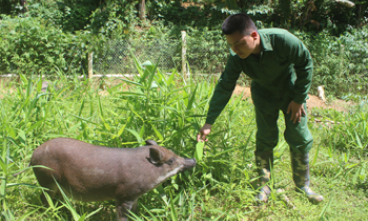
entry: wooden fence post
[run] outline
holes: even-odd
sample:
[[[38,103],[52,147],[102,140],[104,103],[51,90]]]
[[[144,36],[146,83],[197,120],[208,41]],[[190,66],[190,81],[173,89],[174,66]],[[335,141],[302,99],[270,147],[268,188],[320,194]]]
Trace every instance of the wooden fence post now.
[[[185,31],[181,31],[182,39],[182,73],[185,80],[187,76],[186,63],[186,33]]]
[[[139,7],[139,16],[140,20],[143,20],[141,21],[145,20],[145,0],[140,0]]]
[[[93,76],[93,52],[90,52],[88,55],[88,78],[92,78]]]

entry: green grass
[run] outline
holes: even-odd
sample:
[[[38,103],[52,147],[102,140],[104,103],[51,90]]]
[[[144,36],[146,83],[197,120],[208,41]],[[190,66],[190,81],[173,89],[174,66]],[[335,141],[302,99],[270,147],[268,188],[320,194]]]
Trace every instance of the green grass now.
[[[144,140],[151,139],[185,157],[194,157],[196,149],[196,134],[203,124],[210,97],[215,86],[212,79],[183,79],[176,71],[171,75],[166,75],[157,70],[155,65],[147,63],[143,66],[136,60],[138,75],[132,79],[117,79],[111,86],[106,78],[98,84],[106,84],[108,94],[102,95],[100,89],[91,81],[75,78],[67,80],[59,70],[57,79],[50,79],[49,92],[41,92],[42,80],[34,76],[30,78],[21,76],[18,82],[1,82],[0,119],[1,161],[0,184],[1,219],[8,220],[115,220],[114,202],[104,202],[82,203],[67,199],[48,208],[44,208],[39,197],[42,191],[30,169],[26,169],[34,149],[47,140],[57,137],[71,137],[91,143],[114,147],[136,147],[144,144]],[[313,109],[309,114],[310,121],[309,125],[315,140],[310,156],[312,189],[324,195],[325,201],[318,205],[310,204],[305,196],[295,191],[292,182],[288,147],[282,136],[284,125],[282,116],[279,120],[280,130],[280,141],[275,150],[274,185],[272,196],[267,204],[257,205],[253,200],[257,187],[256,183],[257,175],[254,164],[255,133],[256,129],[252,103],[248,100],[243,100],[239,97],[233,97],[217,121],[206,145],[203,160],[198,162],[197,167],[192,171],[175,176],[156,189],[142,196],[139,201],[138,213],[132,216],[134,220],[367,220],[368,206],[367,178],[368,120],[368,108],[366,103],[352,108],[346,113],[331,110]],[[332,121],[335,123],[314,123],[315,118]],[[11,175],[25,168],[26,172],[15,177]],[[293,205],[287,204],[284,200],[285,195]],[[284,189],[284,193],[277,193],[276,189]]]

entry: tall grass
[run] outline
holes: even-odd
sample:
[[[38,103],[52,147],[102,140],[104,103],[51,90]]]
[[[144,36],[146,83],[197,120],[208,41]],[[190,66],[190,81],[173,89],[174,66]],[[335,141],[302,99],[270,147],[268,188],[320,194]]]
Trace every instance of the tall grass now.
[[[30,169],[26,169],[33,151],[39,145],[45,141],[57,137],[69,137],[95,144],[116,147],[136,147],[144,144],[144,140],[151,139],[183,156],[194,157],[196,148],[196,134],[204,122],[209,100],[215,85],[210,79],[184,79],[175,71],[170,75],[162,73],[157,69],[157,65],[146,62],[142,64],[136,60],[137,74],[134,78],[117,79],[112,82],[104,79],[98,83],[106,86],[105,92],[93,82],[87,79],[66,79],[61,71],[57,69],[58,79],[50,80],[48,91],[42,92],[41,88],[43,79],[35,76],[27,78],[21,75],[18,83],[2,84],[0,104],[0,139],[2,144],[0,166],[1,218],[7,220],[115,220],[114,204],[110,202],[88,203],[75,202],[67,198],[63,201],[57,202],[49,208],[44,208],[39,198],[42,191]],[[290,163],[287,144],[280,135],[280,141],[275,150],[275,165],[273,172],[274,189],[269,203],[262,205],[256,204],[253,199],[258,187],[255,181],[258,177],[254,167],[255,125],[253,107],[251,103],[240,96],[232,98],[214,126],[208,142],[204,145],[204,154],[194,170],[173,177],[153,191],[146,194],[139,200],[138,213],[131,215],[133,220],[292,220],[300,219],[307,220],[325,219],[336,220],[363,220],[368,212],[367,189],[367,148],[368,137],[366,104],[347,113],[327,110],[311,110],[310,119],[316,117],[336,122],[333,124],[316,124],[311,121],[310,127],[315,139],[315,145],[311,153],[312,168],[311,173],[313,188],[324,195],[326,199],[320,206],[311,205],[304,196],[294,191],[294,186],[291,179]],[[10,175],[21,170],[27,170],[15,178]],[[280,129],[284,127],[283,118],[279,117]],[[293,206],[285,200],[285,196],[292,202]],[[285,189],[281,194],[276,189]]]

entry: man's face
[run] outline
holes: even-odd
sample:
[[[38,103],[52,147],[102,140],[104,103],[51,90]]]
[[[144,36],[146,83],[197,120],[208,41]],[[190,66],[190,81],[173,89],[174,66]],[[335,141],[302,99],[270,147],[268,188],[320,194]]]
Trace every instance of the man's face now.
[[[228,44],[231,48],[233,52],[237,54],[240,58],[244,59],[248,57],[252,52],[253,54],[256,48],[256,38],[254,38],[255,34],[257,37],[257,32],[253,32],[249,34],[244,35],[238,32],[235,32],[229,35],[225,35]]]

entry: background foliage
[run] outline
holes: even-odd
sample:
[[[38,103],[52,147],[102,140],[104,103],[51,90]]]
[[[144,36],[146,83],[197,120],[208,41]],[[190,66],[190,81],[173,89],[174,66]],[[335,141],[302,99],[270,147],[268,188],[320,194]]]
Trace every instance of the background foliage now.
[[[180,31],[185,30],[187,34],[188,61],[193,73],[218,73],[223,70],[228,54],[224,39],[220,32],[221,23],[228,15],[239,12],[244,12],[250,14],[259,28],[276,27],[286,28],[304,41],[312,53],[315,63],[314,84],[325,85],[332,95],[339,96],[352,92],[364,93],[367,89],[365,85],[368,71],[367,56],[368,47],[367,30],[368,4],[364,1],[353,1],[354,7],[332,0],[317,0],[313,1],[299,0],[288,1],[284,0],[275,1],[253,0],[242,1],[236,0],[179,1],[159,0],[145,1],[145,18],[140,20],[139,15],[141,1],[104,1],[100,0],[88,1],[77,1],[71,0],[60,2],[44,0],[30,0],[22,7],[22,1],[1,0],[0,41],[0,72],[5,73],[22,73],[27,75],[31,73],[53,74],[56,66],[67,73],[86,73],[87,65],[87,53],[92,51],[97,59],[105,56],[107,42],[111,40],[128,40],[134,46],[133,50],[140,46],[140,42],[154,42],[158,45],[174,45],[168,50],[177,70],[181,70],[181,51],[179,46],[181,36]],[[112,66],[108,60],[102,65],[106,67]],[[134,71],[133,65],[129,64],[128,72]],[[347,88],[352,82],[356,87]],[[173,40],[179,43],[172,44]]]

